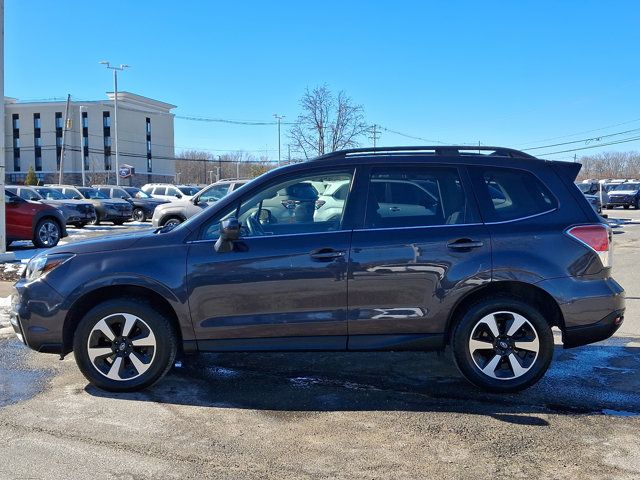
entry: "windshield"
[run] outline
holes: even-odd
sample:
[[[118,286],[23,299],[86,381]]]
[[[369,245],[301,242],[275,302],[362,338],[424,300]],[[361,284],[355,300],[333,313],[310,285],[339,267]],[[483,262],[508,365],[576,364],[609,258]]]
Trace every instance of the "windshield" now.
[[[613,188],[614,191],[635,191],[639,189],[640,187],[640,183],[623,183]]]
[[[89,188],[80,188],[78,189],[83,196],[88,199],[109,199],[109,197],[103,193],[97,190]]]
[[[71,198],[58,191],[52,188],[37,188],[36,190],[43,198],[51,200],[61,200]]]
[[[589,184],[577,184],[578,188],[580,189],[582,193],[586,193],[590,191],[591,189],[591,185]]]
[[[125,188],[126,192],[130,195],[135,198],[144,198],[144,199],[148,198],[152,198],[152,197],[143,191],[137,188],[133,187],[128,187],[130,188]]]
[[[200,189],[196,187],[178,187],[179,190],[185,195],[192,196],[196,194]]]

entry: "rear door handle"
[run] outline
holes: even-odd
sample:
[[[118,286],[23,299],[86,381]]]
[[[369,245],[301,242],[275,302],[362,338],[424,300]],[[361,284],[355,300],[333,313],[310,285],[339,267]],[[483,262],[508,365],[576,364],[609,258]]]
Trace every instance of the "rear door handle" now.
[[[346,252],[345,251],[335,250],[331,248],[320,248],[322,249],[315,250],[310,253],[311,259],[318,261],[328,261],[345,256]]]
[[[456,250],[465,250],[482,247],[485,244],[481,241],[476,241],[469,239],[460,239],[453,242],[448,243],[447,246],[448,248]]]

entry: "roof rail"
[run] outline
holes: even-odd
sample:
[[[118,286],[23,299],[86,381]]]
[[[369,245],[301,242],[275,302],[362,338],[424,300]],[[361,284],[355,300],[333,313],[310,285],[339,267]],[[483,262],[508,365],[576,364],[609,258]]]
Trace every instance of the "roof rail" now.
[[[439,145],[441,146],[407,146],[347,149],[333,152],[317,157],[315,160],[334,158],[344,156],[368,156],[383,155],[391,153],[398,153],[409,152],[422,153],[443,156],[451,156],[481,154],[481,152],[492,152],[491,155],[515,158],[527,158],[531,159],[536,157],[521,151],[509,148],[486,146],[456,145],[448,146]]]

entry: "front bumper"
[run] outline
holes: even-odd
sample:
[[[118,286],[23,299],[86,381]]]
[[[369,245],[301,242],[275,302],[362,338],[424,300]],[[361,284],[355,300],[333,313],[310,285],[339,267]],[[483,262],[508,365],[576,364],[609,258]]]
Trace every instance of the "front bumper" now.
[[[103,216],[102,215],[101,220],[110,221],[114,220],[119,221],[117,220],[126,221],[131,220],[132,216],[132,210],[124,210],[124,211],[112,209],[105,209]]]
[[[21,279],[14,286],[15,291],[11,298],[10,322],[17,336],[24,344],[37,351],[48,353],[63,353],[63,329],[66,312],[62,308],[63,298],[44,280],[38,280],[31,282]]]
[[[631,206],[635,204],[635,198],[631,197],[609,197],[609,199],[607,203],[608,206]]]
[[[81,212],[73,212],[67,216],[66,222],[67,224],[80,223],[90,223],[96,219],[96,215],[94,210],[94,212],[89,212],[85,213]]]

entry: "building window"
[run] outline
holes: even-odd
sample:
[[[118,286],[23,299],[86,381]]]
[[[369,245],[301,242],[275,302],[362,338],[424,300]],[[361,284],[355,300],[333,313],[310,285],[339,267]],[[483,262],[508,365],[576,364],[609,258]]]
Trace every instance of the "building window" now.
[[[104,139],[104,147],[111,147],[112,145],[111,137],[107,136],[105,136]]]
[[[87,136],[83,136],[83,147],[88,148],[89,144],[88,143],[88,138]]]
[[[87,112],[82,112],[82,128],[88,128],[88,117]]]
[[[103,113],[103,127],[106,128],[110,128],[111,124],[110,113],[111,112],[105,111]]]
[[[40,115],[39,113],[35,113],[33,114],[34,122],[34,129],[40,129],[41,127],[41,122]]]
[[[35,137],[34,140],[34,146],[37,147],[42,147],[42,141],[41,137]]]
[[[15,130],[19,130],[20,126],[19,114],[13,114],[12,117],[12,121],[13,129]]]
[[[14,171],[19,172],[21,168],[20,167],[20,149],[18,148],[14,148]]]
[[[13,137],[13,146],[14,150],[16,149],[20,149],[20,138]]]
[[[36,148],[35,151],[35,170],[38,171],[42,171],[42,157],[41,148]]]
[[[146,126],[147,160],[147,172],[150,173],[152,172],[152,158],[151,135],[151,119],[148,117],[146,117]]]
[[[58,129],[62,129],[63,127],[62,112],[55,112],[55,128]]]
[[[150,118],[147,117],[146,120],[146,134],[149,135],[151,134],[151,123]]]
[[[62,145],[62,137],[56,137],[56,147],[60,147],[61,149]]]
[[[104,169],[107,171],[111,170],[111,155],[109,154],[110,155],[105,154],[104,161]]]

